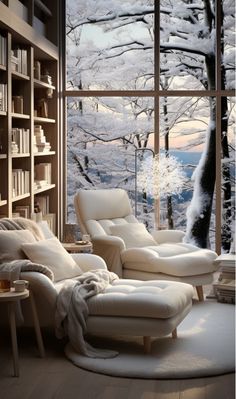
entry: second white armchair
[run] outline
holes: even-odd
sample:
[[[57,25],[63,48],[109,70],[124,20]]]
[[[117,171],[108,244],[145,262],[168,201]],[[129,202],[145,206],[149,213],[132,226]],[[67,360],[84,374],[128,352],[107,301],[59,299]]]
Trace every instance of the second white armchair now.
[[[202,249],[190,244],[183,242],[184,235],[183,231],[171,230],[154,231],[151,235],[146,229],[144,225],[139,222],[133,214],[129,198],[125,190],[121,189],[100,189],[96,190],[79,190],[75,196],[74,203],[78,221],[82,234],[89,234],[92,240],[94,252],[105,260],[109,269],[123,278],[146,280],[171,280],[189,283],[196,287],[199,299],[204,301],[202,285],[211,284],[213,280],[213,273],[217,270],[218,266],[214,261],[218,255],[213,251],[208,249]]]

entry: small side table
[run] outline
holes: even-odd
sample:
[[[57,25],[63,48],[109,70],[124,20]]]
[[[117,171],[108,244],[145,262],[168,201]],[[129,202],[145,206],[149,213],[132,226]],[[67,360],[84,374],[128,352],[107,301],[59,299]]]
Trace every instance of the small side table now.
[[[9,317],[10,327],[12,346],[13,358],[14,376],[19,377],[19,360],[17,338],[16,329],[15,312],[15,308],[16,302],[24,299],[29,298],[33,317],[34,325],[35,332],[38,346],[40,357],[45,357],[45,352],[41,332],[37,312],[35,303],[33,293],[26,289],[22,292],[16,292],[13,288],[7,292],[0,293],[0,302],[6,302],[8,306],[9,312]]]
[[[91,253],[92,251],[92,244],[93,243],[89,242],[85,244],[69,243],[62,243],[63,247],[70,253]]]

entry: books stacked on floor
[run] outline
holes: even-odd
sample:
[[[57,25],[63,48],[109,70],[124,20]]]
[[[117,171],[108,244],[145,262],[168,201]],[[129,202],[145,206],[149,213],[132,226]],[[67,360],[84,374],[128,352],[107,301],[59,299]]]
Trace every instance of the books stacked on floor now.
[[[30,149],[29,129],[17,128],[12,128],[12,137],[11,150],[12,154],[19,153],[24,154],[22,153],[29,153]]]
[[[41,125],[35,125],[34,128],[34,136],[33,140],[34,151],[35,153],[40,152],[48,152],[52,149],[51,148],[50,142],[47,142],[46,139],[46,135],[45,137],[44,131]]]
[[[236,257],[235,254],[228,253],[230,254],[223,254],[219,256],[216,260],[216,262],[220,262],[220,267],[219,272],[220,272],[218,280],[213,284],[214,292],[216,297],[219,302],[231,303],[235,304],[235,261]]]
[[[34,170],[34,183],[35,189],[43,188],[44,187],[51,184],[51,163],[38,163],[40,164],[36,164]]]
[[[12,169],[12,196],[13,198],[29,193],[30,172],[28,170],[16,169]]]

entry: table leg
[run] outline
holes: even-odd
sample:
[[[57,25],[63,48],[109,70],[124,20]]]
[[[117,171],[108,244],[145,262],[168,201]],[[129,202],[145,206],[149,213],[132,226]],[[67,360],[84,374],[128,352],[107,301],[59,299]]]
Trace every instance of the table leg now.
[[[37,311],[32,291],[30,291],[30,295],[29,297],[31,305],[32,313],[33,317],[34,325],[35,332],[38,346],[40,355],[41,358],[45,357],[45,351],[41,333],[41,331],[39,323]]]
[[[13,359],[14,372],[14,376],[18,377],[19,375],[19,360],[18,351],[17,338],[16,331],[15,312],[15,303],[9,303],[9,315],[10,323],[11,339],[12,343]]]

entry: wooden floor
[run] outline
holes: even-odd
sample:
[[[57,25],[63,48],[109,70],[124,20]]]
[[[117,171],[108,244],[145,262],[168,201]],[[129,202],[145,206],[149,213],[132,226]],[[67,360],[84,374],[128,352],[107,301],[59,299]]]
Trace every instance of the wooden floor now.
[[[46,358],[39,358],[36,344],[32,331],[20,330],[18,333],[18,338],[20,358],[20,378],[12,377],[13,370],[10,339],[8,335],[8,331],[1,331],[0,338],[0,399],[36,399],[234,399],[234,375],[232,374],[208,378],[181,380],[145,380],[125,378],[118,378],[101,375],[85,371],[75,366],[65,358],[63,351],[63,345],[57,341],[52,335],[47,332],[43,332],[46,351]]]

